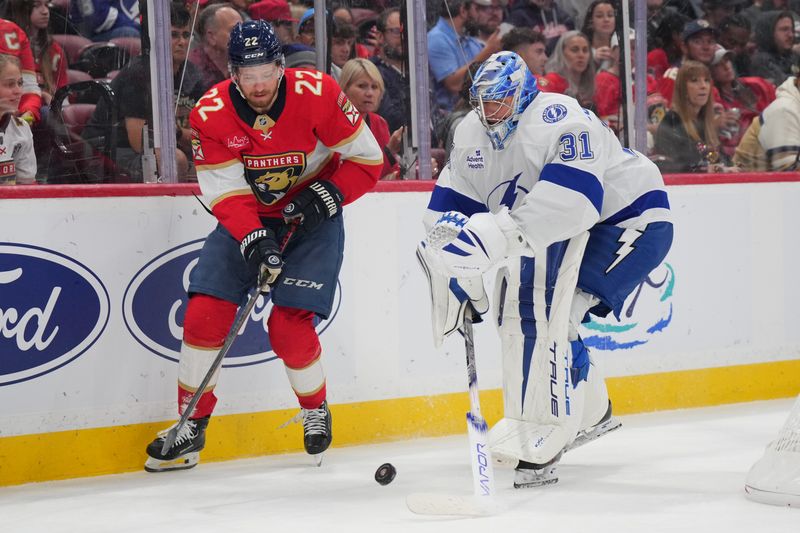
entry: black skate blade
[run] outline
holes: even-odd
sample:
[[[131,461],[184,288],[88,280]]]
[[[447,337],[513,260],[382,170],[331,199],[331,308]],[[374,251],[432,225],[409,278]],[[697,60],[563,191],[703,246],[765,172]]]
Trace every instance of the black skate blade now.
[[[162,460],[149,457],[148,458],[144,466],[145,471],[152,473],[157,473],[169,471],[190,469],[196,466],[199,461],[199,452],[192,452],[182,457],[170,460]]]

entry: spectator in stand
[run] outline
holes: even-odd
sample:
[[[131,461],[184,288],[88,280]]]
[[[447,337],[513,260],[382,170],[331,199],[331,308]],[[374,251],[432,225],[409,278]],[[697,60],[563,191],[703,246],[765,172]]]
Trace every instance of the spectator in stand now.
[[[69,18],[74,24],[83,29],[82,34],[97,42],[109,41],[114,38],[125,37],[140,37],[141,32],[139,0],[82,0],[70,2]]]
[[[299,21],[292,16],[287,0],[264,0],[250,5],[249,9],[249,13],[252,19],[262,19],[271,23],[277,37],[284,46],[284,53],[286,54],[285,46],[293,44],[296,39],[293,24]]]
[[[619,42],[615,33],[612,39],[611,46],[612,50],[610,66],[598,72],[595,78],[595,113],[621,138],[625,127],[622,109],[624,103],[622,87],[622,81],[620,77],[620,53]],[[654,134],[666,111],[663,96],[659,93],[656,81],[651,74],[647,74],[646,79],[647,86],[648,132]],[[630,53],[633,54],[635,41],[631,30],[630,45]],[[632,80],[636,74],[632,73]]]
[[[476,39],[466,35],[466,25],[475,23],[475,16],[472,4],[491,5],[491,0],[444,0],[441,5],[440,17],[437,23],[428,33],[428,44],[429,66],[434,78],[434,87],[436,102],[441,112],[450,112],[456,102],[469,65],[476,62],[481,63],[494,53],[500,50],[501,38],[498,29],[484,46]]]
[[[584,21],[582,31],[588,38],[592,49],[592,55],[596,70],[606,70],[612,67],[616,62],[612,52],[611,39],[615,33],[616,21],[615,4],[610,0],[595,0],[589,5]]]
[[[701,19],[688,22],[682,31],[683,47],[683,55],[682,62],[686,60],[692,60],[700,62],[708,67],[713,59],[717,44],[716,38],[717,32],[707,21]],[[669,103],[673,94],[678,68],[673,67],[666,70],[659,81],[659,91]]]
[[[719,30],[722,20],[739,12],[745,5],[748,0],[703,0],[702,4],[702,8],[704,12],[703,18],[708,21],[711,26]]]
[[[797,171],[800,158],[800,94],[798,78],[791,75],[777,90],[777,97],[762,113],[760,120],[754,120],[747,130],[735,152],[734,161],[744,169],[750,171]]]
[[[718,40],[721,46],[732,53],[732,62],[738,76],[747,76],[751,75],[752,66],[751,59],[753,53],[755,49],[755,44],[752,40],[752,27],[748,18],[741,13],[723,19],[718,29],[719,33]]]
[[[354,26],[350,24],[334,18],[332,26],[330,52],[331,62],[335,65],[340,68],[350,59],[355,58],[355,52],[354,48],[356,37],[356,30]]]
[[[100,102],[81,135],[91,144],[101,147],[108,127],[117,128],[116,166],[121,172],[128,173],[134,182],[143,182],[143,129],[153,127],[146,122],[152,106],[150,86],[150,65],[147,56],[137,56],[110,82],[115,95],[117,124],[110,124],[111,114],[104,101]],[[189,161],[191,157],[191,134],[188,122],[188,115],[198,99],[206,92],[200,74],[195,67],[186,61],[191,31],[191,17],[187,9],[180,4],[173,3],[171,7],[171,45],[175,95],[177,104],[176,125],[177,148],[175,154],[179,178],[184,181],[189,179]],[[156,153],[156,161],[160,164],[160,154]],[[187,69],[184,75],[184,63]]]
[[[399,8],[389,8],[381,13],[376,24],[377,31],[375,35],[377,55],[371,59],[379,71],[384,82],[385,92],[377,112],[387,121],[390,131],[394,131],[408,123],[408,116],[409,82],[405,69],[405,57],[403,47],[403,29]]]
[[[57,89],[67,84],[67,61],[63,50],[59,44],[54,41],[48,30],[50,12],[47,0],[9,0],[6,4],[3,18],[10,20],[19,25],[29,38],[34,61],[36,65],[37,83],[41,91],[42,104],[49,106],[53,95]]]
[[[478,40],[485,45],[491,40],[493,35],[497,32],[504,18],[504,8],[508,0],[491,0],[488,3],[476,2],[472,5],[475,12],[475,26]]]
[[[659,30],[666,16],[678,13],[675,9],[664,4],[664,0],[647,0],[647,49],[651,50],[664,47],[665,41],[660,37]],[[679,37],[683,24],[681,24],[677,31]],[[668,35],[667,42],[671,40]]]
[[[721,48],[716,51],[711,67],[712,79],[720,97],[719,103],[727,113],[727,122],[720,125],[720,138],[723,149],[728,156],[733,156],[735,150],[750,123],[775,99],[775,86],[760,77],[737,77],[732,61],[733,53]]]
[[[21,68],[23,83],[23,91],[18,112],[19,117],[31,124],[41,119],[41,92],[37,83],[35,62],[30,43],[26,33],[16,24],[12,21],[0,18],[0,33],[4,38],[0,39],[0,54],[5,54],[17,57]]]
[[[384,164],[381,174],[381,179],[394,179],[398,167],[396,154],[400,151],[402,128],[396,130],[390,135],[387,122],[376,112],[383,96],[384,86],[380,73],[373,63],[362,58],[348,60],[343,66],[339,81],[342,89],[355,108],[363,117],[384,153]]]
[[[578,27],[582,27],[585,22],[586,13],[588,13],[589,7],[593,0],[557,0],[557,4],[572,18],[577,28]]]
[[[512,51],[518,54],[525,62],[529,70],[538,78],[545,75],[545,66],[548,60],[548,57],[545,49],[546,45],[546,40],[542,34],[529,28],[513,28],[503,36],[501,43],[503,51]]]
[[[23,92],[23,80],[18,58],[10,55],[0,54],[0,185],[29,184],[34,184],[37,167],[31,130],[27,122],[17,117],[17,113]]]
[[[789,76],[793,74],[792,69],[797,63],[798,56],[793,50],[795,42],[794,27],[794,21],[791,11],[771,11],[763,14],[757,21],[755,27],[755,38],[757,49],[752,61],[752,74],[766,79],[776,86],[780,86]]]
[[[373,50],[357,41],[358,30],[352,10],[346,6],[339,6],[333,10],[332,16],[334,21],[338,21],[354,27],[354,47],[355,53],[354,57],[370,58],[373,54]]]
[[[473,109],[470,100],[470,96],[469,92],[472,85],[472,80],[481,64],[474,63],[469,67],[468,74],[465,78],[460,94],[460,98],[453,110],[446,118],[443,127],[445,133],[443,145],[445,150],[446,160],[449,159],[450,153],[452,149],[456,128],[468,113]],[[532,32],[529,28],[519,28]]]
[[[594,109],[595,77],[595,68],[591,56],[591,50],[588,37],[579,31],[573,30],[565,33],[560,37],[554,50],[546,66],[547,74],[538,79],[540,89],[545,92],[551,92],[565,94],[574,98],[585,108]]]
[[[680,65],[684,52],[684,45],[682,34],[684,28],[690,19],[674,10],[666,14],[655,32],[655,41],[659,47],[650,48],[647,57],[648,70],[656,80],[661,80],[667,70],[673,67],[677,69]]]
[[[200,45],[192,50],[189,55],[189,61],[199,69],[202,82],[206,90],[217,83],[229,78],[230,74],[228,68],[228,42],[230,31],[237,23],[242,22],[241,14],[227,4],[214,4],[204,9],[198,19],[197,26],[197,31],[200,38]]]
[[[542,33],[549,42],[547,48],[549,55],[559,39],[565,32],[576,29],[573,19],[552,0],[517,0],[513,5],[509,13],[508,22],[517,27],[529,27]]]
[[[255,0],[226,0],[225,2],[238,11],[243,20],[251,20],[251,17],[249,13],[249,8],[254,1]]]
[[[663,172],[718,172],[730,166],[726,155],[720,151],[719,135],[714,115],[714,100],[711,88],[711,79],[709,69],[705,64],[692,60],[685,60],[678,71],[672,101],[672,108],[666,115],[660,124],[655,134],[654,160]]]

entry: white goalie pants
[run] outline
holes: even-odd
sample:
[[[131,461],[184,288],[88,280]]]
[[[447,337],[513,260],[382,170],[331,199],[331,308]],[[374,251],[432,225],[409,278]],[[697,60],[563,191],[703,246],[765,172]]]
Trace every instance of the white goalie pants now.
[[[510,258],[508,266],[500,269],[495,287],[496,318],[502,345],[504,416],[490,431],[490,446],[495,457],[508,462],[520,460],[541,464],[551,461],[574,439],[578,431],[595,425],[605,415],[608,405],[608,396],[603,377],[589,359],[587,351],[578,337],[576,324],[570,327],[571,315],[579,320],[596,301],[590,296],[576,289],[578,271],[586,238],[566,242],[549,247],[547,261],[528,257]]]

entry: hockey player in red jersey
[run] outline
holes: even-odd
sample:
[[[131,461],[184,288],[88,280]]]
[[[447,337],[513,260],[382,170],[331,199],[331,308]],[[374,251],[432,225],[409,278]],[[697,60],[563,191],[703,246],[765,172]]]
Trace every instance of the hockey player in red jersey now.
[[[38,85],[36,71],[36,67],[29,40],[26,34],[17,24],[5,19],[0,19],[0,54],[5,54],[17,57],[20,63],[23,81],[23,93],[19,107],[19,115],[30,123],[40,120],[41,114],[41,91]]]
[[[238,24],[232,31],[229,44],[231,78],[214,86],[199,100],[190,117],[193,134],[193,153],[201,192],[220,224],[207,238],[198,263],[191,275],[179,369],[178,402],[181,413],[196,392],[203,395],[178,435],[174,446],[162,455],[165,431],[147,447],[146,471],[157,471],[190,468],[196,464],[205,442],[205,430],[216,401],[214,390],[216,374],[205,391],[197,391],[233,322],[236,312],[260,273],[270,283],[273,306],[268,322],[269,342],[282,362],[301,408],[306,452],[315,456],[325,451],[332,440],[331,418],[326,399],[325,375],[321,363],[322,350],[312,321],[316,315],[326,319],[330,311],[343,254],[344,236],[341,208],[374,187],[383,163],[382,151],[354,106],[331,77],[315,70],[285,69],[281,46],[268,22],[257,20]],[[287,222],[300,224],[282,251],[280,244],[288,230]],[[306,284],[293,283],[297,280],[309,280]]]

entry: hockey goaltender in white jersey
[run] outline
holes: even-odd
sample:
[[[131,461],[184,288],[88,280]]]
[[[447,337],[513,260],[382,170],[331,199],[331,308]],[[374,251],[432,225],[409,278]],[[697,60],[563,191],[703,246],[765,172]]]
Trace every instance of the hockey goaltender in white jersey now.
[[[592,364],[576,327],[591,314],[618,316],[625,299],[667,255],[673,237],[668,198],[658,168],[642,154],[622,147],[610,129],[590,111],[582,108],[573,97],[538,92],[535,78],[514,52],[500,52],[490,57],[477,71],[470,93],[473,109],[457,128],[449,162],[434,188],[424,222],[429,233],[417,251],[432,290],[434,337],[436,344],[461,326],[467,305],[482,315],[489,308],[481,276],[499,263],[492,317],[501,335],[505,417],[491,429],[488,441],[495,460],[516,464],[515,487],[539,486],[557,482],[556,465],[564,452],[621,426],[612,413],[603,377]]]

